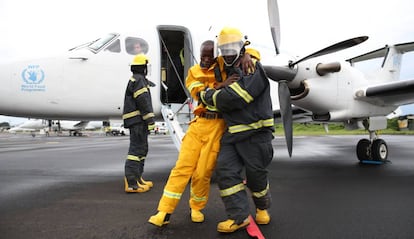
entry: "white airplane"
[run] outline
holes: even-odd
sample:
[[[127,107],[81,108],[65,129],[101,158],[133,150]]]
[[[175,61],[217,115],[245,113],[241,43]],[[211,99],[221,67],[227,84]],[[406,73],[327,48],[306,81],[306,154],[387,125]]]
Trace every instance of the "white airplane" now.
[[[123,100],[126,83],[130,76],[129,64],[135,54],[134,47],[139,43],[141,50],[150,57],[149,79],[157,85],[151,89],[154,109],[159,118],[163,117],[178,149],[186,127],[182,122],[191,119],[191,100],[188,93],[183,86],[188,68],[195,64],[199,58],[199,47],[202,41],[213,38],[217,32],[203,31],[197,26],[193,28],[188,25],[173,25],[174,18],[159,24],[145,24],[136,26],[136,31],[130,34],[110,33],[98,39],[71,49],[63,55],[48,58],[23,61],[0,66],[0,77],[3,87],[0,88],[0,114],[12,116],[54,119],[91,120],[119,120],[122,114]],[[378,138],[376,131],[386,127],[386,117],[401,105],[414,103],[414,80],[397,81],[401,64],[401,57],[404,53],[414,50],[414,43],[392,45],[346,60],[331,61],[323,58],[332,53],[352,47],[365,41],[368,37],[362,36],[339,42],[300,59],[281,54],[279,12],[276,0],[268,0],[268,14],[275,51],[269,52],[257,45],[251,45],[262,53],[262,61],[272,85],[272,97],[276,118],[282,116],[289,155],[292,155],[292,120],[305,117],[309,120],[322,123],[343,122],[347,129],[365,128],[369,133],[369,139],[362,139],[357,145],[357,155],[359,160],[387,161],[388,149],[384,140]],[[376,74],[366,75],[354,67],[355,63],[378,57],[383,57],[383,63]],[[180,51],[184,49],[182,58],[184,65],[180,67]],[[239,11],[234,11],[234,17],[239,17]]]
[[[91,130],[98,129],[102,128],[102,121],[80,121],[58,120],[31,119],[28,120],[16,126],[9,129],[8,132],[11,133],[22,133],[29,132],[34,138],[37,132],[49,136],[53,132],[59,134],[63,131],[68,131],[70,136],[82,136],[82,130]]]

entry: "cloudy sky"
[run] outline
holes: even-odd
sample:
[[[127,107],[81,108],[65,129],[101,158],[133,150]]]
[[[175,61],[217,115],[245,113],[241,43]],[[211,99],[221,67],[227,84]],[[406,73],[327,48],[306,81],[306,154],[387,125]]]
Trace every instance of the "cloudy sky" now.
[[[203,31],[219,29],[224,25],[237,26],[247,35],[251,41],[272,47],[272,40],[269,31],[266,4],[266,0],[213,0],[205,1],[183,0],[125,0],[121,1],[97,0],[75,0],[67,1],[45,0],[0,0],[0,63],[23,58],[37,57],[65,51],[72,47],[97,38],[109,32],[138,31],[140,26],[154,22],[162,24],[180,23],[186,25],[191,24]],[[281,50],[287,53],[304,56],[340,41],[365,34],[370,37],[368,41],[337,54],[344,57],[349,57],[379,48],[385,45],[414,41],[414,0],[385,0],[379,1],[357,0],[278,0],[281,25]],[[402,77],[408,74],[403,67]]]

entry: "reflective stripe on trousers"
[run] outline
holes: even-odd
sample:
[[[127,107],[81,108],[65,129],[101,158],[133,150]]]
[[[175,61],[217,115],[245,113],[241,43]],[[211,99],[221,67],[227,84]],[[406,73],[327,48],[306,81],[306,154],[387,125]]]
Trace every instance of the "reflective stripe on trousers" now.
[[[169,213],[173,213],[190,179],[191,179],[191,194],[189,202],[191,209],[200,210],[204,208],[208,199],[210,188],[210,180],[216,164],[216,160],[220,145],[220,140],[225,128],[224,119],[208,119],[196,117],[191,123],[183,139],[177,162],[175,166],[171,171],[161,199],[158,206],[158,210]],[[175,160],[173,158],[169,160]]]
[[[270,206],[270,193],[268,193],[268,175],[267,166],[271,163],[273,156],[273,148],[271,142],[273,137],[271,132],[262,132],[253,135],[248,139],[232,144],[222,144],[220,152],[217,161],[217,169],[216,169],[218,184],[220,189],[220,193],[226,209],[226,214],[232,219],[239,223],[245,219],[249,214],[249,200],[246,191],[242,186],[244,178],[244,171],[247,182],[247,187],[254,193],[256,206],[264,210],[262,201],[267,201],[266,205]]]

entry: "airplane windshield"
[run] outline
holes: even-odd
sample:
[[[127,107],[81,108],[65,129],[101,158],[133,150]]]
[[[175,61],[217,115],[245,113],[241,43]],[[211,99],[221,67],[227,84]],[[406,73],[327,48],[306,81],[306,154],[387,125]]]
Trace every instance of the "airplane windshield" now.
[[[98,51],[109,42],[117,36],[116,34],[109,34],[95,41],[90,45],[87,47],[89,48],[93,51],[96,52]]]

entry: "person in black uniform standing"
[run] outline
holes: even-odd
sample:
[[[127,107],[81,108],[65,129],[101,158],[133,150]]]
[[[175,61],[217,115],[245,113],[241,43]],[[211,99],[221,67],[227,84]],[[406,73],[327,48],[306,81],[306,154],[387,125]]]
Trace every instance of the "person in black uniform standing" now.
[[[227,125],[227,129],[221,139],[221,146],[217,161],[216,171],[218,184],[228,219],[217,224],[217,231],[225,233],[230,233],[245,227],[249,224],[249,202],[245,186],[249,188],[256,208],[256,222],[261,225],[270,223],[270,217],[268,211],[271,205],[271,198],[267,167],[273,159],[273,149],[272,144],[274,128],[274,123],[269,81],[259,61],[255,61],[255,69],[247,75],[242,74],[243,70],[239,61],[244,52],[244,48],[249,42],[244,42],[242,34],[237,28],[226,27],[221,30],[216,42],[221,55],[217,59],[220,72],[225,72],[226,77],[238,78],[239,80],[218,90],[206,87],[200,94],[200,98],[203,104],[207,107],[215,108],[221,112]],[[244,184],[245,177],[248,181]],[[245,170],[245,176],[241,174]]]
[[[153,111],[151,96],[149,88],[153,83],[146,79],[148,59],[144,54],[139,54],[134,57],[130,67],[133,74],[129,81],[126,89],[124,101],[123,116],[124,127],[130,129],[130,143],[127,158],[125,162],[125,176],[124,178],[125,192],[130,193],[140,193],[148,191],[154,184],[150,181],[145,181],[142,177],[144,170],[144,164],[148,151],[148,137],[149,131],[155,127],[154,119],[155,115]]]

